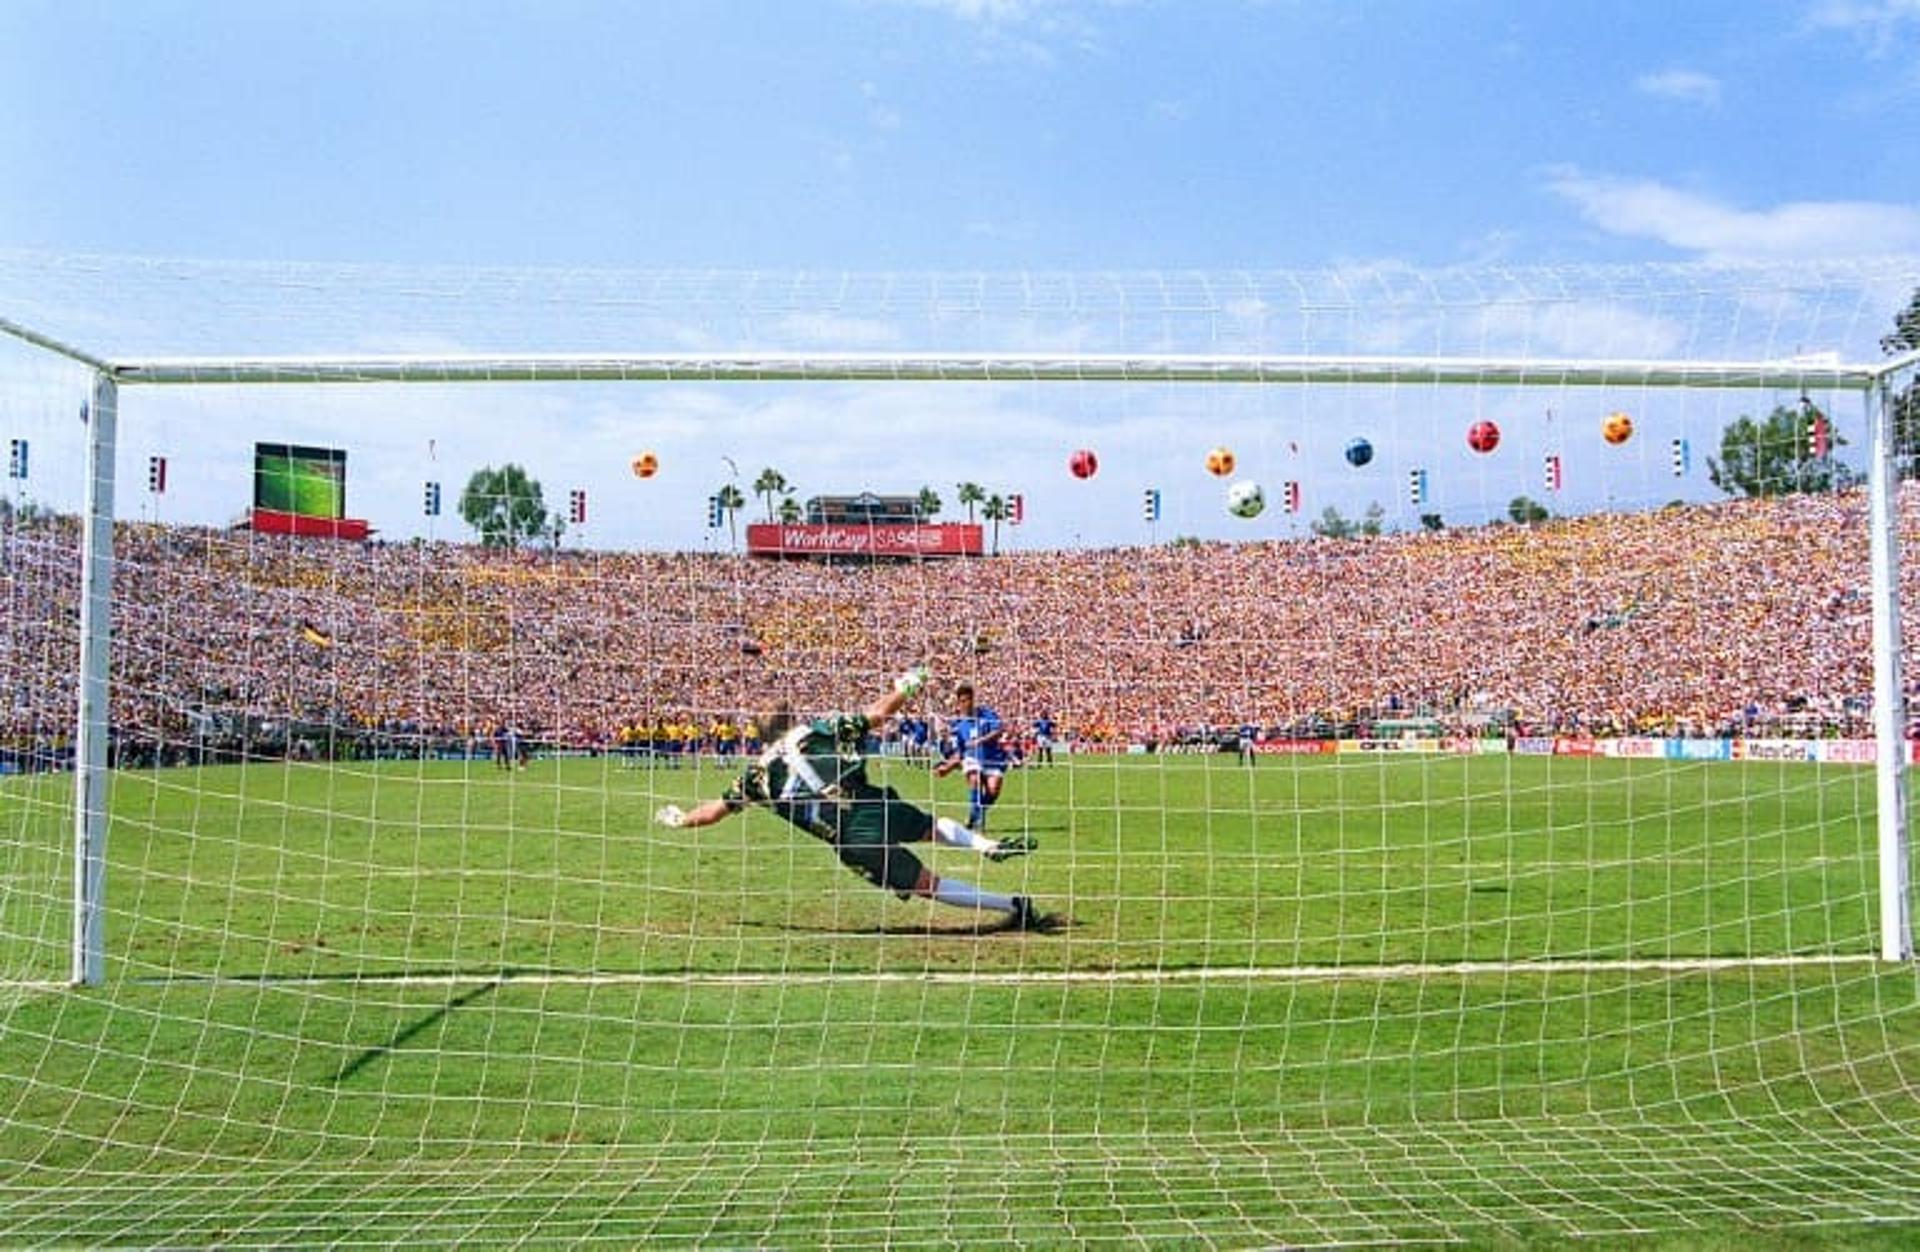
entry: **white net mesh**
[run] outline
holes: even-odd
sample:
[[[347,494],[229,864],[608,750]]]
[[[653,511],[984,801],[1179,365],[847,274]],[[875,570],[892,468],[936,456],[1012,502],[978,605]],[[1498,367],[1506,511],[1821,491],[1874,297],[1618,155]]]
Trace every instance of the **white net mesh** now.
[[[1879,959],[1864,415],[1856,376],[1920,281],[1920,266],[1113,276],[646,275],[241,267],[9,255],[0,266],[0,315],[41,342],[5,346],[0,421],[31,450],[6,511],[0,836],[1,1236],[18,1243],[565,1242],[885,1246],[1185,1242],[1229,1246],[1519,1238],[1916,1221],[1915,972]],[[81,483],[89,373],[44,345],[191,375],[311,378],[314,361],[358,361],[418,383],[120,387],[106,980],[70,989]],[[869,708],[918,660],[935,679],[862,741],[866,777],[907,805],[1038,847],[1006,861],[929,839],[904,846],[948,893],[859,853],[860,821],[801,831],[764,803],[693,829],[651,820],[752,790],[751,712],[784,700],[805,716]],[[551,382],[559,354],[631,359],[658,352],[1045,356],[1050,381],[882,382]],[[776,519],[866,491],[915,498],[923,488],[980,559],[764,560],[740,549],[819,538]],[[344,514],[374,525],[366,543],[237,530],[255,496],[258,443],[346,451]],[[1164,381],[1169,359],[1204,355],[1497,358],[1503,364],[1284,385]],[[524,464],[565,526],[511,550],[483,547],[460,514],[475,471]],[[1003,720],[1015,755],[993,804],[941,761],[968,681]],[[1774,363],[1776,370],[1669,387],[1650,369],[1612,386],[1519,362],[1629,360]],[[539,358],[544,382],[433,384],[448,363]],[[851,783],[800,800],[865,814],[878,802]],[[1227,511],[1235,481],[1263,488],[1257,517]],[[1016,895],[1061,924],[1009,928]]]

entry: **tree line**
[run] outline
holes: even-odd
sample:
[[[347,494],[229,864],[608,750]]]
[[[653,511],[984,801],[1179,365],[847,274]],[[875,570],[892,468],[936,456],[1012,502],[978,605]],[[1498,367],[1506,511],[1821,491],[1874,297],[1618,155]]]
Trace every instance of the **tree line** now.
[[[1805,396],[1795,402],[1776,405],[1764,419],[1742,414],[1722,430],[1718,454],[1707,459],[1709,481],[1731,497],[1752,498],[1843,489],[1859,483],[1859,472],[1835,458],[1836,449],[1848,443]],[[470,478],[459,500],[459,513],[486,547],[511,547],[542,540],[557,546],[566,530],[566,519],[548,512],[540,483],[517,464],[478,469]],[[1902,478],[1920,475],[1920,377],[1914,377],[1890,397],[1895,463]],[[1010,498],[973,482],[956,483],[956,497],[971,524],[981,518],[992,525],[992,549],[997,552],[1001,525],[1013,519]],[[752,492],[764,502],[767,521],[798,522],[805,515],[785,474],[768,466],[752,482]],[[1336,538],[1377,535],[1385,528],[1385,511],[1374,502],[1359,519],[1349,519],[1330,506],[1309,526],[1315,534]],[[1879,344],[1887,358],[1920,350],[1920,293],[1918,289]],[[737,516],[747,499],[732,480],[711,493],[737,547]],[[1512,499],[1506,512],[1514,523],[1531,524],[1549,519],[1549,509],[1523,494]],[[915,499],[922,520],[937,518],[945,504],[932,486],[923,486]],[[1439,513],[1423,513],[1419,521],[1429,531],[1445,528]]]
[[[566,530],[566,519],[547,509],[542,485],[520,465],[512,463],[475,470],[458,500],[458,513],[475,532],[483,547],[510,548],[541,541],[557,547]],[[983,520],[991,525],[991,548],[997,552],[1001,524],[1014,521],[1012,497],[967,480],[956,484],[956,502],[965,508],[968,524]],[[768,466],[752,481],[752,492],[764,502],[767,522],[798,523],[805,513],[784,473]],[[710,497],[721,518],[727,523],[732,544],[738,545],[738,513],[748,502],[735,481],[718,485]],[[922,486],[915,497],[917,514],[923,522],[937,518],[945,506],[942,497],[930,485]]]

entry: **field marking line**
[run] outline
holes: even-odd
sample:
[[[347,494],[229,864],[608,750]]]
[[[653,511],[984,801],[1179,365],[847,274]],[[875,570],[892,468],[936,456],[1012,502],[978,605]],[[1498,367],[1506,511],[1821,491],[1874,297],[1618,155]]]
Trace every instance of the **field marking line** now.
[[[1876,953],[1795,956],[1597,959],[1279,966],[1184,967],[1163,969],[918,971],[587,972],[490,970],[381,974],[184,974],[129,978],[127,984],[146,987],[201,984],[216,986],[456,987],[485,982],[500,985],[618,987],[876,985],[1138,985],[1227,982],[1382,981],[1413,978],[1596,975],[1620,973],[1712,973],[1882,964]],[[69,990],[68,983],[0,983],[0,990]]]

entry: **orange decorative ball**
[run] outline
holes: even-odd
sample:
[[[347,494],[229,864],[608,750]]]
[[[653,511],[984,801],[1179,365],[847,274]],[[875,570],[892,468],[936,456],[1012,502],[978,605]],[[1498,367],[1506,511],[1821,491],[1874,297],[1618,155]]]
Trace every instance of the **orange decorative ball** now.
[[[1627,413],[1617,411],[1607,415],[1603,420],[1601,430],[1603,437],[1608,444],[1619,445],[1627,441],[1633,433],[1635,423]]]
[[[1208,452],[1205,463],[1208,472],[1217,477],[1225,477],[1232,474],[1236,466],[1236,457],[1232,451],[1224,447],[1216,447]]]
[[[637,477],[643,479],[651,478],[659,471],[659,458],[652,452],[644,452],[632,458],[631,465],[632,473]]]

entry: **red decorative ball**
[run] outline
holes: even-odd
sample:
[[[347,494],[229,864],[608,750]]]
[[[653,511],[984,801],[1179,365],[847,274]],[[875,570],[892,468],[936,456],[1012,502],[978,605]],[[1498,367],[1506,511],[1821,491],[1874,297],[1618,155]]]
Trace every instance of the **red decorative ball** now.
[[[1087,479],[1093,476],[1098,468],[1098,459],[1093,451],[1086,449],[1081,449],[1074,452],[1069,460],[1068,467],[1073,476],[1080,479]]]
[[[1467,441],[1470,448],[1479,453],[1489,453],[1498,445],[1500,438],[1499,428],[1491,421],[1483,420],[1471,425],[1467,435]]]

